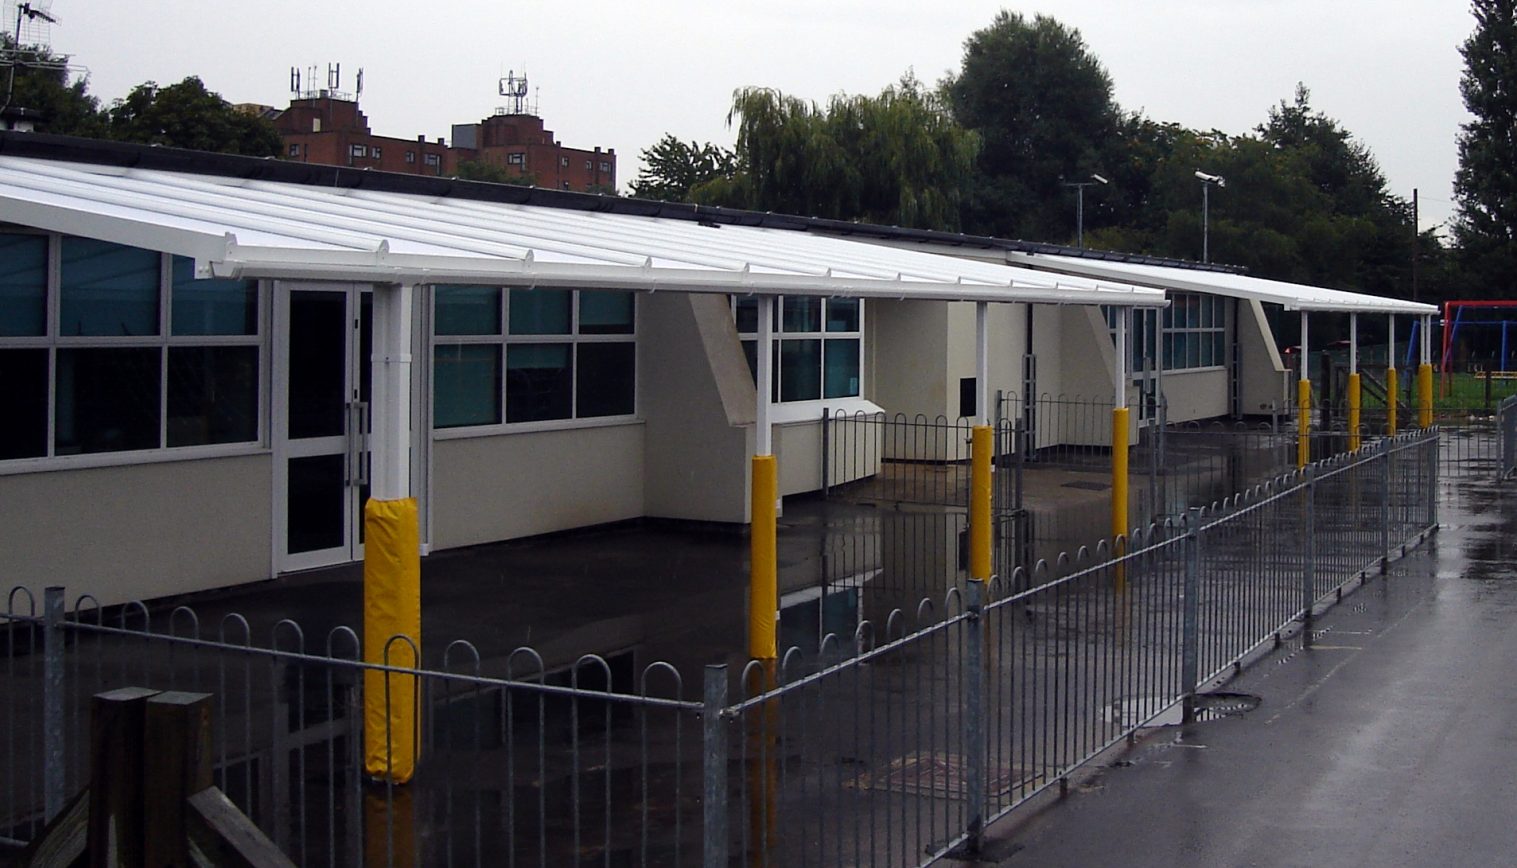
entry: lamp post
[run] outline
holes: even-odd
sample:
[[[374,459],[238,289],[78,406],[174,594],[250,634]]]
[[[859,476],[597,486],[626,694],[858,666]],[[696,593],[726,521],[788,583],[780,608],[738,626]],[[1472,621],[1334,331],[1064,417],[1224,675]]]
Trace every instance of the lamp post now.
[[[1090,176],[1091,180],[1072,182],[1061,182],[1062,186],[1071,187],[1077,189],[1077,246],[1083,250],[1083,191],[1085,187],[1097,184],[1105,185],[1109,183],[1108,179],[1098,174],[1092,173]]]
[[[1225,180],[1222,176],[1209,174],[1196,169],[1194,176],[1202,182],[1203,196],[1203,263],[1209,263],[1209,191],[1212,186],[1221,188],[1225,187]]]

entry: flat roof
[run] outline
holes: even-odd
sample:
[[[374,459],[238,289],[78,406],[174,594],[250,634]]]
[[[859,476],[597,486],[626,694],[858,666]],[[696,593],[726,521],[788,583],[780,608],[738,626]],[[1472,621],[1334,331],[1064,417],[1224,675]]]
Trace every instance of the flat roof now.
[[[46,140],[28,149],[9,136],[0,142],[0,208],[6,222],[193,256],[202,275],[288,279],[579,287],[643,291],[674,291],[1163,307],[1163,293],[1115,279],[1050,273],[1012,265],[940,256],[785,228],[491,200],[419,188],[417,193],[350,185],[338,187],[234,175],[187,171],[35,155]],[[87,155],[88,143],[71,140],[72,148]],[[266,162],[235,157],[234,165]]]
[[[1277,304],[1293,311],[1381,314],[1432,315],[1439,311],[1435,305],[1261,278],[1235,273],[1198,270],[1162,265],[1010,251],[1006,257],[1011,263],[1051,273],[1127,282],[1136,285],[1168,290],[1202,292]]]

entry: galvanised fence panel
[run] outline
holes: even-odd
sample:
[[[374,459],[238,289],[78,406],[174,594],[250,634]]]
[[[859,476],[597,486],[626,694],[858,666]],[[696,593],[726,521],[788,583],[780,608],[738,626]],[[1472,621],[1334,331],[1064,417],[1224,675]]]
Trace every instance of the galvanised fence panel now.
[[[1309,641],[1312,614],[1419,541],[1435,526],[1440,467],[1438,431],[1419,431],[1375,441],[1361,451],[1278,477],[1163,524],[981,583],[952,579],[916,606],[878,610],[847,634],[827,633],[788,649],[778,662],[692,672],[589,655],[558,671],[527,647],[484,660],[469,642],[429,643],[419,671],[361,663],[356,632],[340,626],[309,636],[292,621],[254,624],[236,613],[128,606],[102,610],[84,596],[64,613],[62,588],[37,601],[13,591],[4,616],[4,702],[0,704],[0,835],[13,844],[37,838],[45,821],[87,780],[88,698],[121,685],[214,693],[215,784],[298,864],[579,865],[916,865],[975,851],[986,825],[1046,790],[1064,787],[1081,767],[1149,725],[1192,719],[1231,672],[1296,630]],[[365,669],[387,673],[390,696],[413,690],[419,711],[419,773],[404,786],[370,782],[358,761]]]

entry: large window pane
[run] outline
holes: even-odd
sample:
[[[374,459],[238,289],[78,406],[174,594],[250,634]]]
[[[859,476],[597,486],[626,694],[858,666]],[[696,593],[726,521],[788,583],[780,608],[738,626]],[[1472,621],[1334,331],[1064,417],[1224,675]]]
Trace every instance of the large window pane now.
[[[173,347],[169,348],[167,446],[182,446],[248,442],[257,439],[258,348],[250,346],[216,346],[212,347]]]
[[[859,352],[860,342],[856,339],[828,339],[825,343],[824,398],[857,397],[860,393],[859,370]]]
[[[736,298],[735,307],[736,330],[741,334],[747,334],[756,333],[758,327],[757,322],[758,298],[749,296]]]
[[[500,422],[500,357],[501,347],[496,344],[438,345],[434,350],[434,427],[441,428],[494,424]]]
[[[585,290],[579,292],[579,333],[584,334],[631,334],[634,330],[634,312],[635,294],[628,292],[594,291]]]
[[[578,346],[577,385],[577,417],[584,418],[632,414],[634,410],[635,374],[635,343],[583,343]]]
[[[175,335],[252,335],[257,333],[257,284],[253,280],[195,279],[193,260],[176,256],[173,260],[171,299],[171,333]]]
[[[511,289],[510,294],[509,321],[509,333],[515,335],[557,335],[570,333],[571,307],[572,296],[571,291],[546,289],[529,290],[525,289]]]
[[[780,401],[814,400],[821,397],[821,340],[787,340],[780,342]]]
[[[62,254],[60,335],[137,336],[158,334],[158,306],[160,287],[160,255],[156,252],[89,239],[64,236],[62,240]]]
[[[47,236],[10,234],[0,233],[0,262],[5,264],[0,270],[0,336],[40,336],[46,332]]]
[[[785,297],[782,302],[782,330],[786,332],[815,332],[821,330],[821,313],[822,299],[815,297]]]
[[[826,330],[830,332],[850,332],[859,330],[859,301],[855,299],[829,299],[826,304],[827,319]]]
[[[10,459],[45,456],[47,442],[48,351],[44,348],[0,349],[0,407],[4,407],[5,423],[0,425],[0,459]]]
[[[506,373],[506,422],[522,422],[569,418],[571,414],[573,380],[571,344],[522,344],[508,346]]]
[[[159,348],[59,348],[57,354],[55,453],[61,455],[146,449],[159,447],[161,352]]]
[[[497,287],[471,286],[437,286],[435,290],[435,304],[434,333],[438,335],[499,335],[501,327],[500,311],[501,305],[501,290]]]

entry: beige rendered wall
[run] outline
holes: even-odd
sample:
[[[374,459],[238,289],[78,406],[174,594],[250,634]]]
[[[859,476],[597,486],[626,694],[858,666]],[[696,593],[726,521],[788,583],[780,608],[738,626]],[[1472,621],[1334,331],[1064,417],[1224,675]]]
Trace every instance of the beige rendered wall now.
[[[640,411],[646,422],[644,503],[647,516],[742,524],[747,521],[750,442],[755,413],[756,394],[725,294],[653,293],[640,299],[639,382]]]
[[[866,317],[868,332],[866,345],[873,388],[871,399],[889,414],[923,415],[930,419],[951,413],[945,366],[948,349],[947,306],[941,302],[920,300],[884,301],[868,301]],[[956,384],[952,399],[956,407]]]
[[[1230,414],[1228,380],[1228,372],[1224,367],[1215,369],[1167,371],[1162,374],[1162,388],[1167,401],[1166,422],[1179,423],[1202,419],[1209,419]]]
[[[1240,375],[1240,398],[1243,414],[1269,414],[1272,404],[1283,408],[1290,406],[1290,388],[1284,367],[1260,302],[1256,300],[1246,300],[1237,304]]]
[[[44,585],[64,584],[70,607],[80,594],[92,594],[103,606],[154,598],[266,579],[272,575],[272,459],[268,454],[0,475],[0,551],[4,551],[4,586],[23,585],[31,588],[39,603]]]
[[[432,491],[432,546],[437,549],[497,541],[643,516],[643,469],[644,425],[635,423],[438,441],[433,444]]]

